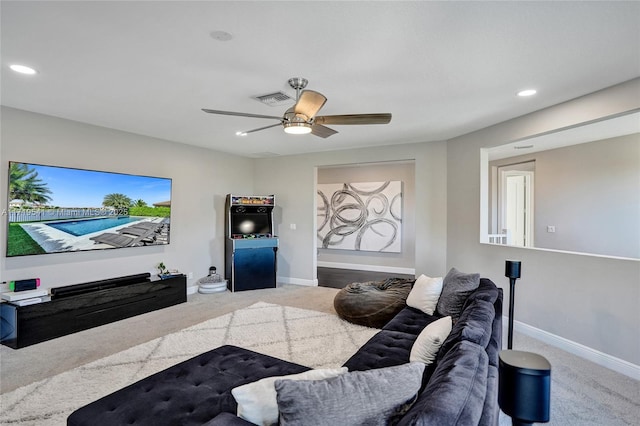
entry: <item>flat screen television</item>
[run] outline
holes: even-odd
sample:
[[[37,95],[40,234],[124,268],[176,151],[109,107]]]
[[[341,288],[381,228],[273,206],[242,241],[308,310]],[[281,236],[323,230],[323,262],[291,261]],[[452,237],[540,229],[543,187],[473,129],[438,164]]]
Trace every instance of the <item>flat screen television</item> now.
[[[97,250],[130,247],[152,246],[169,244],[170,237],[171,190],[172,182],[170,178],[152,177],[9,161],[9,168],[7,214],[6,257]]]

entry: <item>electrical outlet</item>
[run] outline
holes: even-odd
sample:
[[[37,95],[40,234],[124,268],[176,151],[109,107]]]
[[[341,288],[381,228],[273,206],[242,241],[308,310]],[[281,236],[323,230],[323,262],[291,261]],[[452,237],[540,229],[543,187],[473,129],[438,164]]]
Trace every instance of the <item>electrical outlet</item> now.
[[[193,279],[193,272],[189,272],[187,276],[188,279]]]
[[[292,224],[294,223],[290,224],[290,229],[292,230],[296,230],[297,227],[296,224]]]
[[[548,226],[547,227],[547,232],[550,233],[555,233],[556,231],[556,230],[555,226],[550,225]]]

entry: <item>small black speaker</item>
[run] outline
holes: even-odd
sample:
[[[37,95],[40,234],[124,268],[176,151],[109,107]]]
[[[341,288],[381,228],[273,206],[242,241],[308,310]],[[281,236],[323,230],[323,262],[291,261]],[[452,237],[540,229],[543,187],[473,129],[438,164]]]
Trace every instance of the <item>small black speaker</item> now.
[[[509,350],[504,350],[499,353],[499,370],[498,403],[503,412],[512,418],[512,425],[530,425],[534,422],[550,422],[550,400],[551,366],[547,359],[537,353]]]
[[[9,287],[11,291],[17,292],[37,289],[40,285],[40,278],[33,278],[35,279],[18,280],[10,282]]]
[[[505,264],[505,276],[509,278],[520,278],[521,276],[521,261],[513,260],[507,260]]]

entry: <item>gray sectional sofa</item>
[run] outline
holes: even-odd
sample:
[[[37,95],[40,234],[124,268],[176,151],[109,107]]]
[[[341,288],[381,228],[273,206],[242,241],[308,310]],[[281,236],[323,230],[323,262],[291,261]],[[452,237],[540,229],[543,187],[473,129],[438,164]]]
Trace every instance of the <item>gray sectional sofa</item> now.
[[[233,346],[223,346],[157,373],[77,410],[68,417],[67,424],[72,426],[89,425],[95,426],[128,424],[137,425],[251,425],[236,415],[237,404],[231,392],[233,388],[267,377],[301,373],[310,368]],[[479,286],[463,301],[461,314],[454,323],[451,332],[438,351],[435,362],[423,370],[419,394],[405,404],[391,423],[402,425],[497,425],[499,412],[497,396],[498,386],[498,353],[501,348],[502,326],[502,290],[488,279],[480,279]],[[440,318],[439,314],[429,315],[407,306],[366,343],[345,364],[351,375],[366,374],[407,365],[413,344],[426,326]],[[348,409],[334,416],[348,416]],[[283,381],[276,381],[276,388],[281,389]]]
[[[502,289],[497,288],[492,281],[482,278],[478,288],[468,296],[463,305],[461,314],[438,352],[435,362],[426,369],[424,375],[424,387],[419,394],[417,400],[400,421],[398,425],[497,425],[499,412],[498,401],[498,355],[502,345]],[[406,307],[344,364],[351,371],[392,366],[408,362],[412,345],[425,326],[439,318],[437,314],[429,315],[410,307]]]

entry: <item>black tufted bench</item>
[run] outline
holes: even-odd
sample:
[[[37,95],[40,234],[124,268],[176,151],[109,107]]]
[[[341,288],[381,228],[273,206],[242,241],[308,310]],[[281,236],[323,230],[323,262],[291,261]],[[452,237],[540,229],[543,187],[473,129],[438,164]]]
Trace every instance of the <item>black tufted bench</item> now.
[[[245,349],[226,345],[210,351],[190,359],[157,373],[104,397],[73,412],[67,419],[67,426],[83,426],[146,425],[150,426],[169,425],[187,426],[204,424],[223,412],[236,413],[237,405],[231,393],[232,388],[266,377],[299,373],[310,369],[309,368]]]

